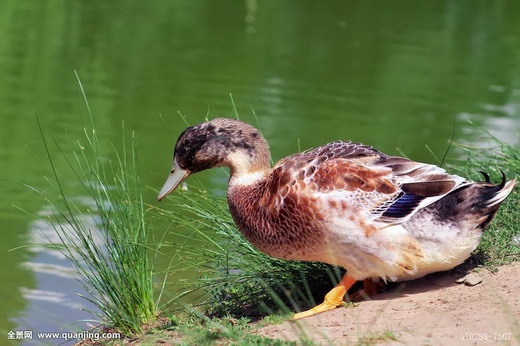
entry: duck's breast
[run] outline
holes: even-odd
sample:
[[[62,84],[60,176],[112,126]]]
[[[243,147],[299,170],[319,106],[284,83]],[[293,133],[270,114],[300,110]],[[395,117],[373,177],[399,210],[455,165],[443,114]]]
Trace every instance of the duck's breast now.
[[[265,195],[265,184],[260,183],[249,186],[234,186],[228,190],[228,203],[231,214],[237,226],[248,241],[261,251],[273,257],[284,259],[317,261],[316,254],[323,240],[323,235],[317,220],[323,219],[323,216],[310,199],[292,194],[286,194],[283,198],[283,206],[276,208],[263,205],[261,200]],[[276,196],[270,203],[276,203]]]

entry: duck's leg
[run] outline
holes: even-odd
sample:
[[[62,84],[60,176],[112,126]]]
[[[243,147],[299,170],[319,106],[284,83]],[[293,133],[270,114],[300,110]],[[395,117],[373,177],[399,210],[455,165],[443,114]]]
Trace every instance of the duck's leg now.
[[[329,292],[325,296],[324,302],[309,310],[303,312],[297,313],[293,316],[292,320],[295,320],[311,316],[329,310],[333,309],[339,306],[343,303],[343,299],[348,289],[357,281],[346,274],[343,277],[341,282],[337,285]]]
[[[349,301],[360,301],[369,299],[379,294],[379,288],[385,287],[384,283],[380,280],[374,282],[372,278],[368,278],[363,281],[363,288],[354,293],[349,296]]]

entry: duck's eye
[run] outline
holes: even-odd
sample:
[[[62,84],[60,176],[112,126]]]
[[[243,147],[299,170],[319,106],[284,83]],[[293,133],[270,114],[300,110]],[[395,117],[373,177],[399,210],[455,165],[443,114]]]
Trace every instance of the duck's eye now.
[[[190,145],[191,144],[191,140],[188,138],[184,140],[184,145]]]

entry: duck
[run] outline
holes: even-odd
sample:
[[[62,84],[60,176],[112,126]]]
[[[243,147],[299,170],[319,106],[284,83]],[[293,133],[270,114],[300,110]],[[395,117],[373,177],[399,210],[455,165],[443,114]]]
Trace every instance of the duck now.
[[[216,167],[228,167],[230,171],[227,194],[229,210],[238,229],[251,244],[265,254],[279,259],[322,262],[342,267],[347,270],[342,279],[325,297],[323,302],[309,310],[294,314],[293,319],[308,317],[341,306],[348,290],[358,281],[384,280],[397,281],[413,280],[434,272],[449,270],[464,262],[478,245],[484,231],[516,184],[516,179],[507,180],[503,172],[500,184],[492,184],[488,175],[484,172],[485,181],[471,181],[432,164],[416,162],[406,158],[388,155],[369,146],[349,141],[336,141],[283,158],[272,166],[268,143],[258,129],[242,121],[228,118],[216,118],[185,129],[180,135],[174,147],[173,167],[157,198],[160,202],[190,175]]]

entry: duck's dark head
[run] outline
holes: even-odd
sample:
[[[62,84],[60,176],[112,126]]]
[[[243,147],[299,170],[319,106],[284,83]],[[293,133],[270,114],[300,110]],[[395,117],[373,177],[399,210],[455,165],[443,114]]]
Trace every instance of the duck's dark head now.
[[[267,143],[259,131],[255,128],[239,120],[224,118],[218,118],[188,128],[182,132],[177,141],[174,151],[173,167],[167,180],[157,197],[159,201],[170,193],[191,174],[215,167],[226,166],[231,167],[231,175],[242,174],[269,168],[270,162],[269,152]]]

